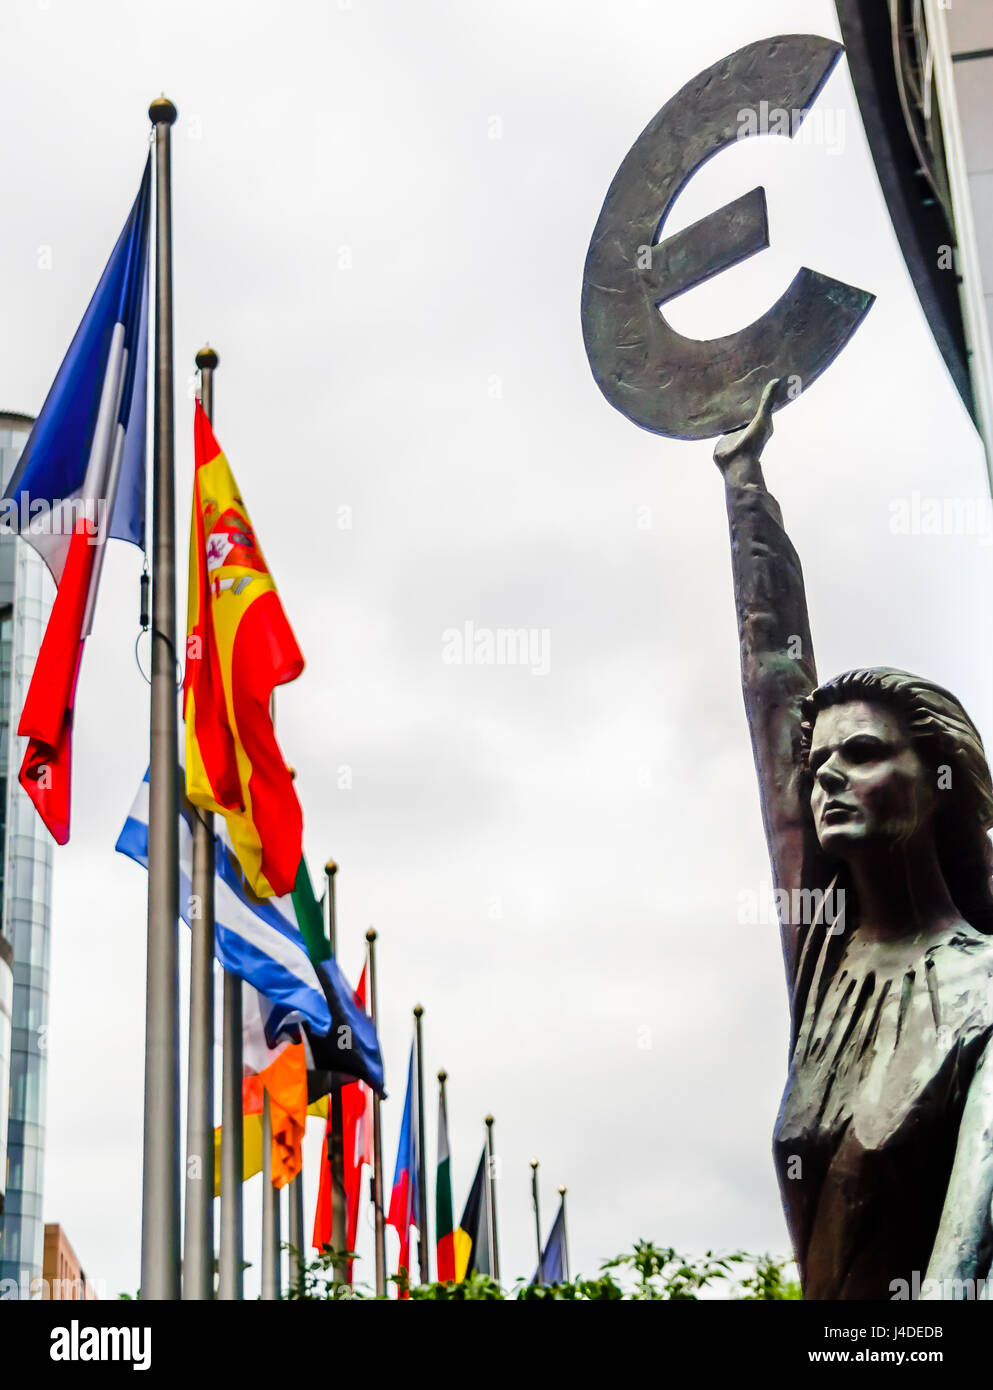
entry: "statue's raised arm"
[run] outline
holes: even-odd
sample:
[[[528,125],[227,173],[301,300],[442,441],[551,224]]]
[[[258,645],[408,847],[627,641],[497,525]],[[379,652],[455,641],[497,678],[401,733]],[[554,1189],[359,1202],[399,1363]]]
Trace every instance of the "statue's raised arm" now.
[[[758,188],[673,235],[665,221],[686,182],[705,161],[741,138],[743,116],[774,105],[803,118],[838,56],[837,46],[814,34],[758,40],[697,75],[650,122],[617,171],[594,229],[584,271],[582,329],[594,377],[609,402],[642,427],[671,438],[701,439],[723,434],[714,455],[726,483],[743,686],[783,935],[793,1014],[789,1073],[774,1132],[774,1152],[784,1207],[806,1300],[993,1297],[993,878],[993,783],[979,731],[958,699],[940,684],[890,666],[858,668],[817,683],[800,563],[763,479],[760,458],[785,379],[805,391],[823,372],[861,323],[873,296],[804,269],[771,309],[737,333],[704,341],[678,334],[664,317],[667,302],[768,244],[764,193]],[[882,645],[893,645],[894,633],[878,630]]]
[[[720,439],[714,457],[725,479],[735,600],[740,642],[742,687],[756,766],[775,889],[783,890],[790,904],[804,887],[804,865],[812,853],[809,834],[809,789],[805,790],[800,728],[802,701],[817,684],[801,564],[785,530],[779,505],[766,488],[759,457],[772,432],[772,408],[781,383],[773,380],[766,387],[757,413],[747,428]],[[792,989],[800,946],[794,914],[780,910],[788,980]]]

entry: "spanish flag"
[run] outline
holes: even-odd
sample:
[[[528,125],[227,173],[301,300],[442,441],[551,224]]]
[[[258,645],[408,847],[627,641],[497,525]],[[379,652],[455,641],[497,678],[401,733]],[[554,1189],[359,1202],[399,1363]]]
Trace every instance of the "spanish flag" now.
[[[216,440],[205,412],[197,401],[195,417],[195,477],[191,527],[186,674],[184,686],[186,733],[186,792],[191,803],[224,816],[232,843],[249,885],[258,898],[292,893],[302,857],[302,815],[290,772],[276,742],[270,706],[273,689],[298,677],[305,665],[227,461]]]

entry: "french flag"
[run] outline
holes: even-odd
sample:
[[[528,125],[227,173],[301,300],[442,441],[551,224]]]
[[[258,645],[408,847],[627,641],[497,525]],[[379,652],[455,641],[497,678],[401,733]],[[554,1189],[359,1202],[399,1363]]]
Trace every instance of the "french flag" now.
[[[400,1242],[398,1272],[406,1271],[410,1275],[409,1243],[410,1228],[418,1222],[419,1202],[417,1178],[416,1130],[414,1120],[414,1047],[412,1043],[408,1071],[408,1079],[389,1211],[386,1222],[397,1231]],[[402,1292],[401,1297],[408,1296]]]
[[[53,575],[58,589],[17,731],[29,740],[18,778],[58,844],[69,839],[73,707],[84,640],[91,629],[105,541],[112,536],[144,547],[149,245],[151,170],[147,162],[138,195],[96,290],[45,401],[2,500],[6,524],[37,550]]]

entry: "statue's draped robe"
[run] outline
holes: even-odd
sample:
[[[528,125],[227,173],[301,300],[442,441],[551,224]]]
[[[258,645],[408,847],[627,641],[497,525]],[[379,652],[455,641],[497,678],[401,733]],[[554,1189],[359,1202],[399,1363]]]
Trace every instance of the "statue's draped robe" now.
[[[782,1199],[807,1299],[882,1299],[913,1296],[927,1276],[941,1225],[939,1272],[982,1280],[989,1274],[993,1247],[989,1197],[993,1176],[993,1086],[993,940],[965,924],[943,934],[885,943],[865,941],[842,920],[832,926],[838,903],[828,892],[820,921],[783,924],[784,953],[792,1000],[790,1071],[773,1139]],[[752,738],[775,886],[794,900],[794,890],[829,889],[833,870],[823,859],[814,834],[800,752],[800,704],[817,683],[801,569],[776,502],[761,484],[727,487],[744,696]],[[955,1166],[955,1189],[945,1204]]]

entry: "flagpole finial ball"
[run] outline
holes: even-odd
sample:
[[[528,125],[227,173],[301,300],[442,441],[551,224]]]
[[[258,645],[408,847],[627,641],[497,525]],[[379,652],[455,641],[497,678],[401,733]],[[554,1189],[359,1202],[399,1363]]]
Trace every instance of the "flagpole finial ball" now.
[[[563,1184],[563,1186],[559,1186],[558,1191],[560,1195],[564,1197],[566,1193],[566,1188]]]
[[[150,105],[148,114],[152,125],[171,125],[175,123],[178,113],[176,108],[172,102],[162,94],[159,98],[155,99]]]
[[[439,1082],[444,1083],[447,1079],[447,1071],[443,1069],[438,1072],[438,1078]]]
[[[371,927],[366,931],[366,939],[372,944],[377,938],[377,931]]]
[[[325,867],[325,871],[328,876],[334,876],[338,870],[338,866],[333,859],[329,859],[326,863]]]
[[[219,357],[215,350],[207,344],[197,352],[195,360],[196,366],[201,370],[215,370],[219,363]]]
[[[485,1123],[488,1128],[493,1126],[494,1121],[494,1117],[490,1114],[485,1117]]]
[[[539,1166],[539,1161],[536,1159],[531,1159],[530,1165],[533,1171],[536,1171]]]
[[[419,1003],[414,1007],[413,1012],[415,1018],[420,1019],[422,1016],[424,1011],[423,1008]]]

